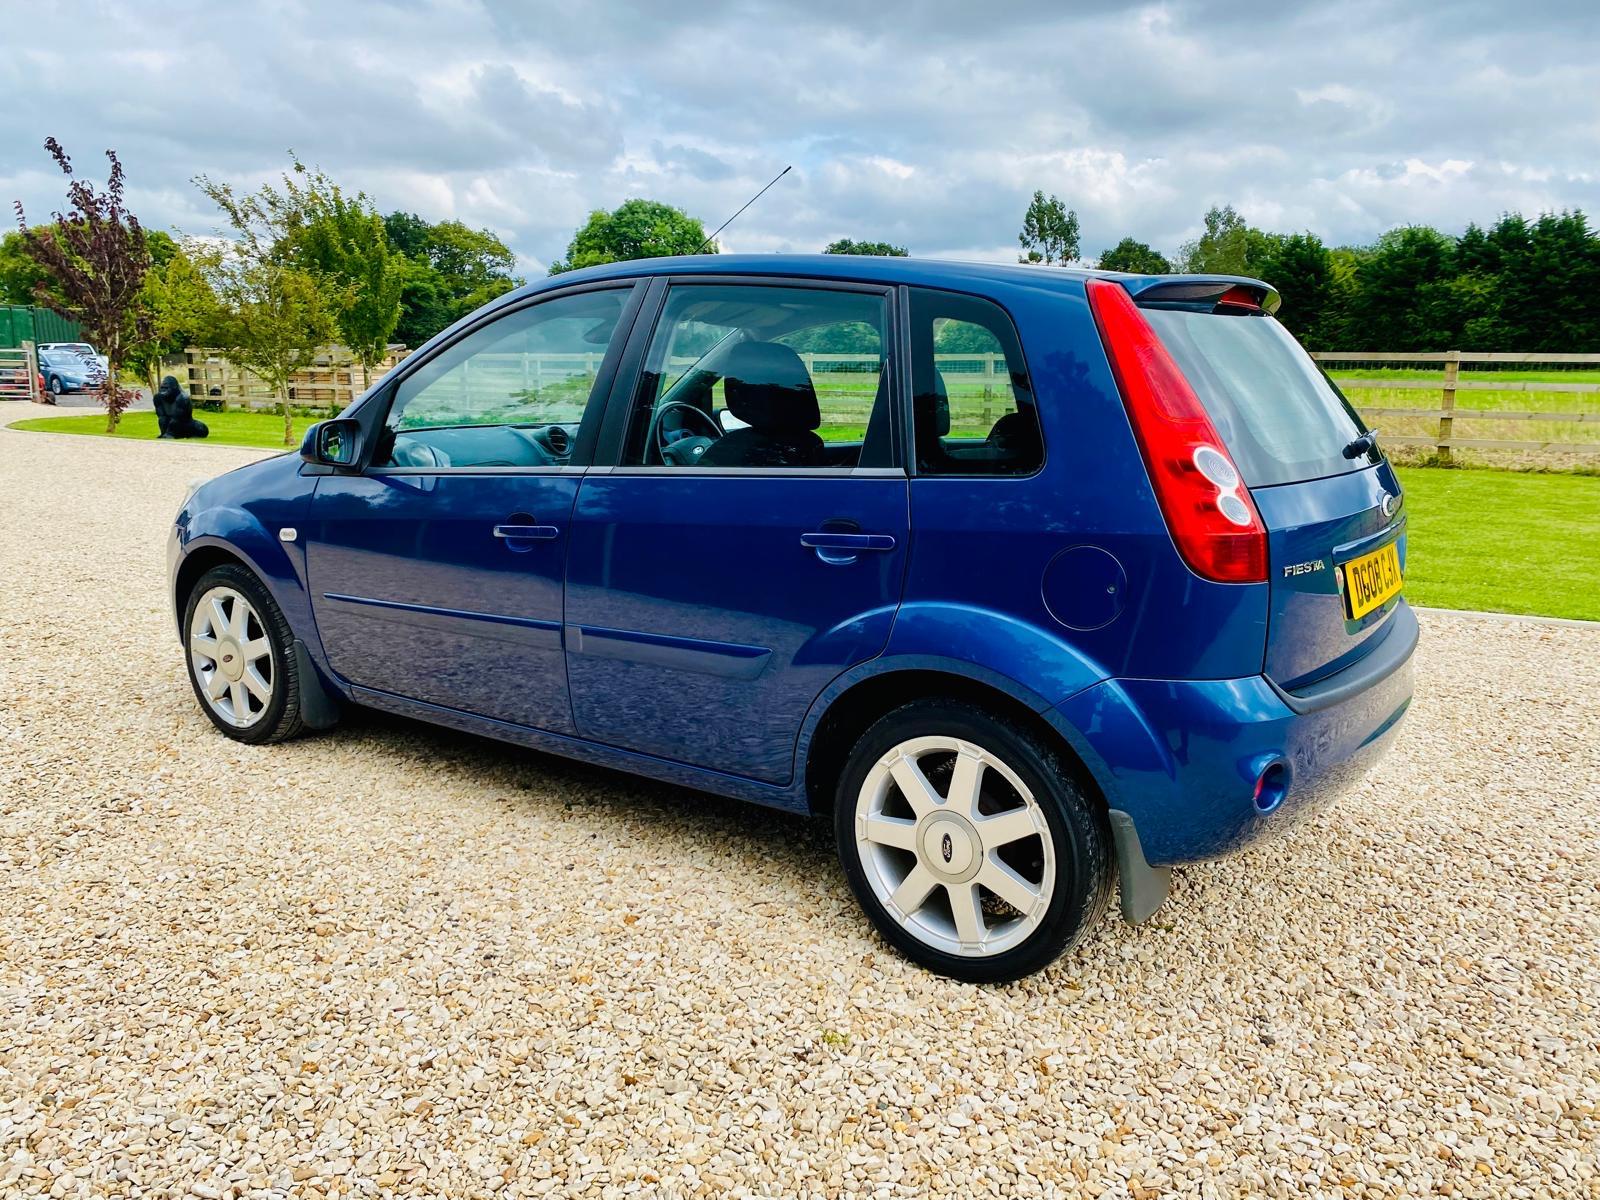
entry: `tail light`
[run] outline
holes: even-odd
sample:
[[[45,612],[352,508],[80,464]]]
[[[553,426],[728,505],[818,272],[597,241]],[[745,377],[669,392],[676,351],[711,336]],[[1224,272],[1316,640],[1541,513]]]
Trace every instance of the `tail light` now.
[[[1166,524],[1184,561],[1200,577],[1219,582],[1261,582],[1266,579],[1267,543],[1264,525],[1236,467],[1194,391],[1122,285],[1100,278],[1086,283],[1089,304],[1095,318]]]

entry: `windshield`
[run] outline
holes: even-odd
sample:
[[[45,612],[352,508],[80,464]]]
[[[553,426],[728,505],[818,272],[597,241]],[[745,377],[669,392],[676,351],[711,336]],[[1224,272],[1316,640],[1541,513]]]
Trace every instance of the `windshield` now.
[[[1273,318],[1264,314],[1238,315],[1153,306],[1141,309],[1207,410],[1249,487],[1260,487],[1301,481],[1364,469],[1378,460],[1376,452],[1345,458],[1344,449],[1367,428],[1295,339]]]

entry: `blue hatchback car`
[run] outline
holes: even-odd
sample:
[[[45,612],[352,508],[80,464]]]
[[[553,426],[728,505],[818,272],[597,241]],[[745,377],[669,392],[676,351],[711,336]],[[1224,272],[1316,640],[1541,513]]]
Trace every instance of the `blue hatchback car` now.
[[[707,256],[621,263],[562,275],[503,297],[434,338],[337,418],[312,427],[300,452],[255,463],[203,484],[182,505],[169,544],[172,595],[194,691],[205,714],[230,738],[262,743],[333,725],[343,704],[360,704],[782,809],[831,815],[848,883],[885,939],[929,969],[969,980],[1008,980],[1040,968],[1077,942],[1118,891],[1125,919],[1144,921],[1167,896],[1170,867],[1236,852],[1348,787],[1383,753],[1410,701],[1417,622],[1402,597],[1406,521],[1397,479],[1357,414],[1272,315],[1279,297],[1263,282],[1230,277],[1146,276],[881,258]]]

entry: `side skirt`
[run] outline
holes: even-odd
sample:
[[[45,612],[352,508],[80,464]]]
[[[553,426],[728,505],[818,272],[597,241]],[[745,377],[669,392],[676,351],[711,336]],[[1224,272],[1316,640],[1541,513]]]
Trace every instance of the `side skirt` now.
[[[732,775],[572,737],[492,719],[353,685],[350,698],[356,703],[395,714],[603,767],[804,815],[810,810],[803,789],[778,787]]]

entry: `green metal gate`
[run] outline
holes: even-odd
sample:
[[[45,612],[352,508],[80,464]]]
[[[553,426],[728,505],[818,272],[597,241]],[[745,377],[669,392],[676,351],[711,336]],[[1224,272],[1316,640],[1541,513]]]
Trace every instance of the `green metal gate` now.
[[[27,341],[36,343],[83,341],[81,326],[48,308],[22,305],[0,305],[0,348],[17,348]]]

